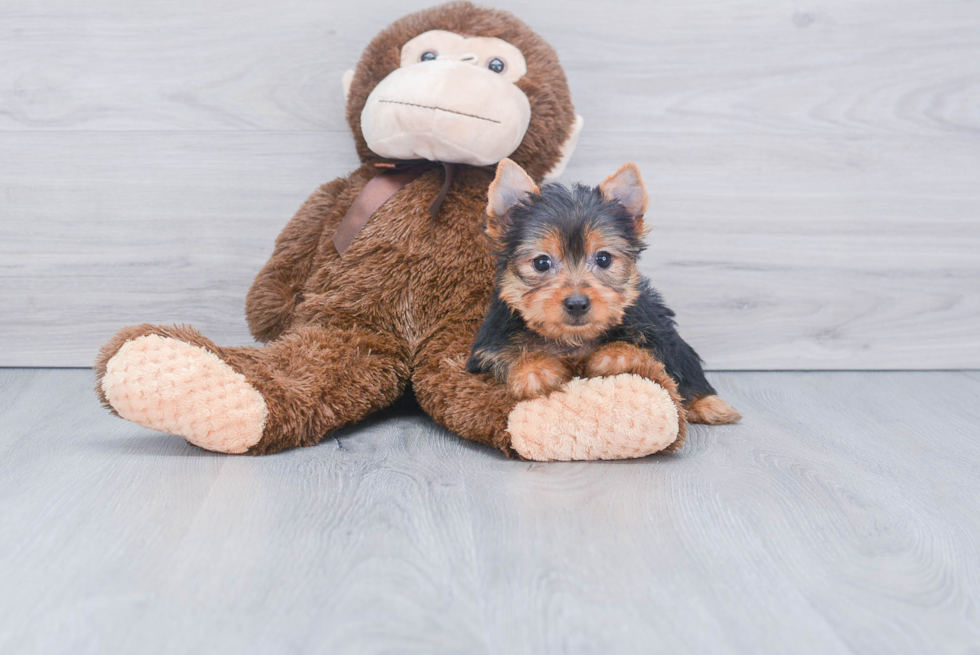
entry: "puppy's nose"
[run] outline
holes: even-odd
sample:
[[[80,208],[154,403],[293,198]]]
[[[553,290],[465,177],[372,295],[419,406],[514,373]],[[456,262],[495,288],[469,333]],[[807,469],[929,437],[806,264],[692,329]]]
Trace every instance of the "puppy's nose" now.
[[[590,309],[590,301],[585,295],[574,295],[566,298],[563,302],[565,308],[568,313],[574,316],[579,316],[585,314]]]

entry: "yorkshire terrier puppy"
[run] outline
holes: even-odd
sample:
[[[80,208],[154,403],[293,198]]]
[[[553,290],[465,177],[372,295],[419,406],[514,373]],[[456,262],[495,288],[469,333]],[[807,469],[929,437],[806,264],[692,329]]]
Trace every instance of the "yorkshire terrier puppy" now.
[[[499,263],[494,298],[475,342],[467,368],[471,373],[492,374],[519,399],[529,399],[558,389],[574,376],[591,377],[633,373],[657,382],[671,394],[684,421],[716,424],[737,422],[740,417],[732,407],[718,397],[704,375],[699,355],[678,335],[672,312],[636,268],[647,231],[643,220],[648,198],[637,166],[629,162],[595,188],[549,184],[540,190],[523,169],[507,158],[498,165],[496,177],[489,189],[487,233],[497,242]]]

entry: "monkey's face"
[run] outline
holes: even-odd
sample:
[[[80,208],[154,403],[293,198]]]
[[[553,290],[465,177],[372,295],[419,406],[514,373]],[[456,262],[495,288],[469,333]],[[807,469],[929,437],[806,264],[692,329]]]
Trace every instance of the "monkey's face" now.
[[[514,152],[521,144],[531,119],[531,108],[528,98],[515,83],[527,73],[526,61],[520,50],[508,42],[492,37],[465,37],[453,32],[434,30],[415,36],[401,48],[401,65],[378,83],[366,100],[360,119],[360,127],[369,149],[380,156],[395,159],[421,159],[473,165],[493,165]]]

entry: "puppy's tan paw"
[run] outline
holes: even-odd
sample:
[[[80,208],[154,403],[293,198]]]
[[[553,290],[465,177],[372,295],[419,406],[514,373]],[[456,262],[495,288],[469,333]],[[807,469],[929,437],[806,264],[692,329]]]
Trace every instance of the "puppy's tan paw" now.
[[[609,377],[626,373],[632,373],[647,377],[648,370],[657,364],[649,353],[631,344],[620,342],[615,342],[601,347],[586,361],[585,372],[587,377]]]
[[[738,422],[741,418],[740,414],[729,404],[716,395],[709,395],[694,400],[687,408],[687,422],[713,425],[730,424]]]
[[[513,396],[521,400],[539,397],[547,394],[560,388],[571,379],[568,368],[560,361],[544,356],[529,356],[520,360],[512,366],[508,374],[508,386]]]

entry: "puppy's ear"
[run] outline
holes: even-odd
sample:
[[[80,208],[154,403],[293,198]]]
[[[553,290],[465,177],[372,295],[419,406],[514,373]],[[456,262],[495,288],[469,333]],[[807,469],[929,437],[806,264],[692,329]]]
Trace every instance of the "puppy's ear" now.
[[[606,201],[620,203],[633,218],[638,236],[645,236],[647,229],[644,224],[643,218],[647,208],[648,200],[648,195],[638,168],[633,162],[624,165],[615,173],[600,184],[599,189]]]
[[[511,160],[505,158],[497,165],[496,176],[489,188],[488,195],[488,204],[486,212],[489,218],[487,229],[488,234],[495,239],[501,238],[505,233],[508,227],[508,212],[530,194],[536,194],[541,191],[531,178],[521,167]]]

